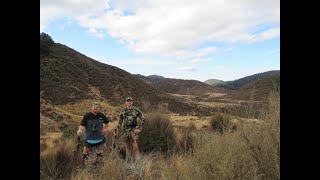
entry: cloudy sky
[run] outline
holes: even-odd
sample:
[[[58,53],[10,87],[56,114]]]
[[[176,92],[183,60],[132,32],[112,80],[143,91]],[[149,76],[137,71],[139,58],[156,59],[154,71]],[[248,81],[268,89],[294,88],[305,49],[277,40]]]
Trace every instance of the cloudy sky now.
[[[168,0],[44,0],[40,0],[40,31],[49,34],[55,42],[64,44],[83,54],[101,62],[121,68],[133,74],[151,75],[155,74],[170,78],[189,79],[204,81],[208,79],[233,80],[257,73],[273,70],[280,70],[280,0]]]

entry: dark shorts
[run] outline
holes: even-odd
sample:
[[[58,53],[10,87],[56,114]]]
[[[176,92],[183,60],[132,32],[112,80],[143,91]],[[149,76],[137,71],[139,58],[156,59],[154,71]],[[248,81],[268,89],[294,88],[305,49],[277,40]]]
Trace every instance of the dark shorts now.
[[[100,142],[96,144],[94,144],[88,143],[85,139],[84,142],[84,146],[85,146],[89,148],[100,145],[103,145],[105,143],[105,139],[104,137],[103,141]]]

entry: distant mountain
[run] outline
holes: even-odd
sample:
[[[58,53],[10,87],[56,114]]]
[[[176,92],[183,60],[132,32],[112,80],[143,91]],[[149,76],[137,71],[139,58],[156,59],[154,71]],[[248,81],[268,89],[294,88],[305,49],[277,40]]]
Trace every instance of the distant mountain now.
[[[147,83],[150,84],[158,82],[162,80],[167,79],[165,77],[157,75],[152,75],[146,76],[139,74],[135,74],[135,76]]]
[[[134,98],[136,106],[141,106],[142,101],[148,101],[152,103],[160,103],[167,104],[168,108],[173,112],[179,113],[183,114],[195,110],[199,110],[198,107],[191,104],[186,104],[169,95],[162,92],[146,83],[142,80],[131,74],[119,68],[109,65],[101,63],[82,54],[62,44],[56,43],[46,34],[42,33],[40,36],[40,97],[48,103],[54,105],[64,105],[78,102],[85,99],[97,99],[97,93],[92,89],[97,89],[103,101],[108,102],[110,105],[115,106],[123,105],[125,97],[130,96]]]
[[[164,92],[169,93],[178,94],[195,95],[199,95],[207,93],[215,92],[217,90],[216,89],[209,85],[199,81],[195,80],[189,80],[175,79],[171,79],[167,78],[156,83],[152,83],[152,86]]]
[[[144,76],[140,74],[134,74],[134,76],[135,76],[143,81],[148,84],[154,83],[152,81],[145,76]]]
[[[207,84],[209,85],[213,85],[224,84],[226,83],[222,80],[214,79],[209,79],[203,82]]]
[[[248,84],[244,86],[237,90],[231,91],[225,96],[228,98],[242,100],[249,100],[253,97],[253,100],[265,100],[269,97],[269,93],[273,90],[280,90],[280,74],[275,74],[264,77],[263,78]]]
[[[254,74],[249,76],[232,81],[228,81],[223,84],[220,84],[215,87],[217,87],[231,90],[235,90],[240,89],[240,88],[245,86],[251,83],[259,80],[269,76],[278,75],[280,76],[280,70],[272,70],[274,71],[269,71],[261,73]]]
[[[167,79],[165,77],[157,75],[150,75],[145,77],[153,82],[158,82],[162,80]]]

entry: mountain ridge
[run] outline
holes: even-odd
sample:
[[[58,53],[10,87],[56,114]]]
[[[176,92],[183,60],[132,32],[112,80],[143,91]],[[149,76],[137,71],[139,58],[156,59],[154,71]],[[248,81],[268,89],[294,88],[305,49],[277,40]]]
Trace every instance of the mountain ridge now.
[[[40,98],[44,99],[48,102],[54,105],[62,105],[79,102],[81,100],[86,99],[90,99],[94,100],[96,98],[90,87],[98,88],[103,99],[113,106],[119,106],[124,103],[124,99],[128,96],[133,96],[136,106],[141,106],[143,102],[141,101],[148,101],[154,104],[167,104],[168,108],[170,111],[183,114],[194,111],[201,111],[208,113],[209,111],[191,104],[188,104],[181,102],[176,98],[157,89],[130,73],[117,67],[105,64],[88,57],[62,44],[52,42],[49,37],[44,39],[45,35],[40,36]]]
[[[280,70],[270,70],[272,71],[268,71],[254,74],[247,76],[231,81],[227,81],[223,84],[218,84],[216,87],[232,90],[237,90],[244,86],[249,84],[255,81],[257,81],[265,77],[275,75],[280,75]]]

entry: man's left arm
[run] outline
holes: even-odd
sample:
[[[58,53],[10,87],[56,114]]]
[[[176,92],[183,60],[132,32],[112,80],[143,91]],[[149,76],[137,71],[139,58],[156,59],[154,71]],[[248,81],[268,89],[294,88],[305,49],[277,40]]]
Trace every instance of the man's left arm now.
[[[145,119],[143,113],[138,109],[137,108],[138,112],[138,117],[140,118],[141,122],[140,128],[137,126],[135,130],[136,133],[138,133],[142,131],[144,123],[145,123]]]
[[[145,118],[142,112],[139,110],[139,118],[141,119],[141,123],[140,130],[144,129],[143,128],[143,126],[145,122]]]

